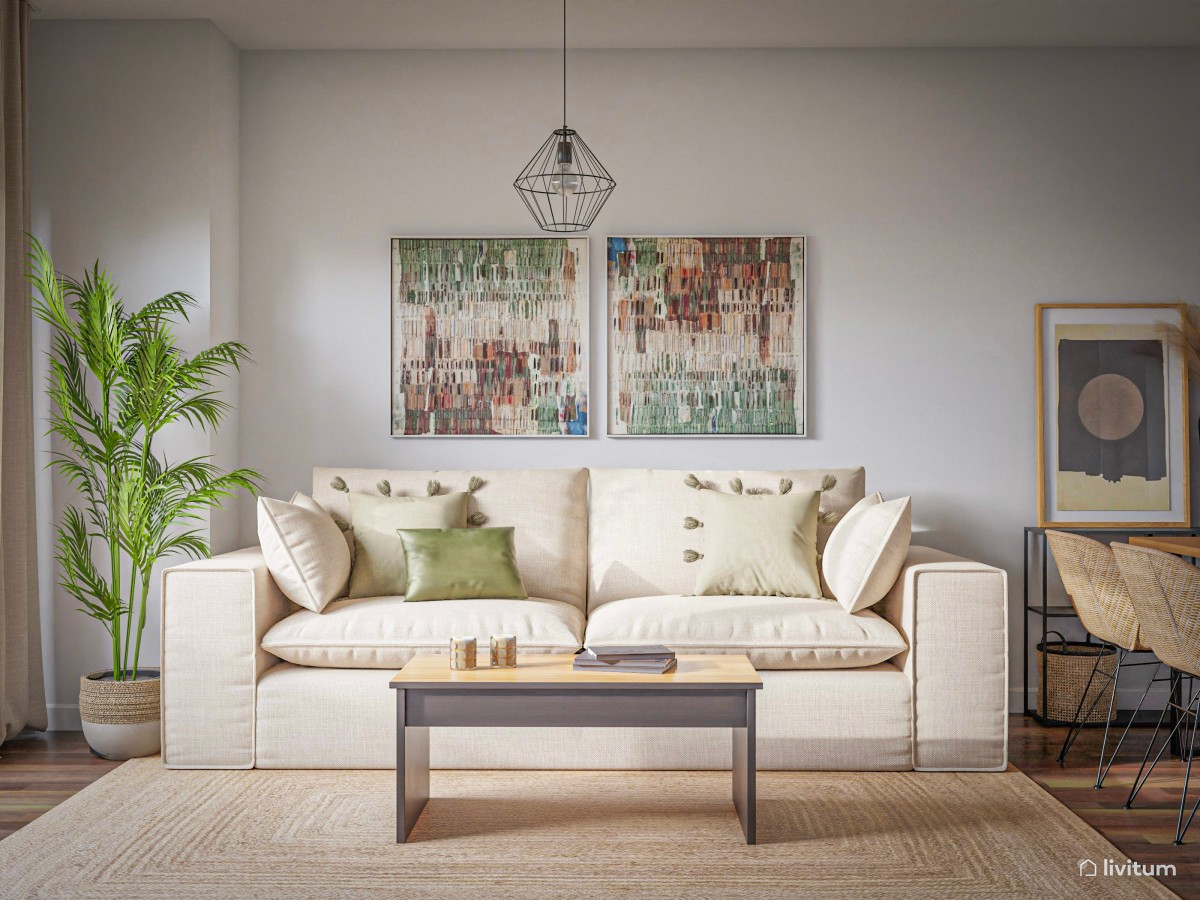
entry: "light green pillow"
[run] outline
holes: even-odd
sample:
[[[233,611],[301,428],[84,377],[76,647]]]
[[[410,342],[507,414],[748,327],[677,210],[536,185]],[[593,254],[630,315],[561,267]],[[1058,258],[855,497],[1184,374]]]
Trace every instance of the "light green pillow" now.
[[[399,529],[397,533],[404,548],[408,573],[407,601],[471,599],[527,599],[528,595],[516,564],[512,527],[498,528]]]
[[[461,528],[466,526],[468,494],[462,492],[425,497],[389,497],[351,492],[348,497],[356,547],[349,585],[348,598],[400,595],[406,593],[406,571],[403,547],[396,533],[400,528]]]
[[[729,495],[705,489],[700,495],[703,547],[695,591],[696,595],[770,595],[818,598],[822,597],[816,547],[820,493],[797,491],[782,495]]]

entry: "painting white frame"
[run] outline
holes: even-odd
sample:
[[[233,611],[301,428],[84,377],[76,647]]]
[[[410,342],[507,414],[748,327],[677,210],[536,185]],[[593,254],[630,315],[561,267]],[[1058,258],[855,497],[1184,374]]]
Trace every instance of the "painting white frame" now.
[[[808,275],[811,244],[810,238],[803,234],[632,234],[607,234],[604,239],[604,266],[606,333],[605,376],[606,398],[605,420],[607,436],[622,439],[704,439],[787,440],[808,438],[811,434],[808,397],[809,380],[808,323]],[[644,434],[633,434],[617,431],[615,423],[615,388],[616,370],[614,363],[614,299],[608,285],[608,249],[610,239],[718,239],[724,238],[745,239],[784,238],[803,241],[804,266],[801,279],[800,301],[801,309],[795,320],[800,332],[793,337],[803,362],[797,373],[801,398],[798,406],[801,422],[796,433],[788,434],[740,433]]]
[[[388,435],[396,439],[506,439],[511,440],[534,439],[586,439],[593,436],[594,416],[591,377],[591,352],[590,343],[591,287],[590,242],[586,235],[548,235],[539,233],[508,235],[392,235],[388,240],[388,318],[389,324]],[[559,240],[581,242],[580,268],[577,283],[583,285],[578,318],[581,330],[579,340],[582,356],[582,374],[579,380],[586,392],[588,408],[587,428],[583,434],[528,434],[518,435],[496,434],[411,434],[397,433],[394,427],[396,359],[395,258],[396,242],[408,240],[445,240],[456,241],[495,240]]]

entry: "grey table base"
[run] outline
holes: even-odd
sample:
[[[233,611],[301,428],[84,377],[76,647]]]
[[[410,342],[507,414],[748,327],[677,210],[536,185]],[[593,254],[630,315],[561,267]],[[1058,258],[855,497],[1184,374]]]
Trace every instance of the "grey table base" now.
[[[430,797],[429,732],[430,727],[633,727],[730,728],[732,733],[732,798],[747,844],[756,844],[756,749],[755,688],[652,688],[540,688],[493,686],[468,688],[394,686],[397,696],[396,723],[397,756],[396,843],[406,842]]]

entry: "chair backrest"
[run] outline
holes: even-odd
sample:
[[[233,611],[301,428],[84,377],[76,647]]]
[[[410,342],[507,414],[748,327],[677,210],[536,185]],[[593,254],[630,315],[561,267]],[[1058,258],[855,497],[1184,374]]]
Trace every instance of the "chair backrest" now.
[[[1200,569],[1171,554],[1115,542],[1112,548],[1131,595],[1144,636],[1159,659],[1176,670],[1200,677]]]
[[[1128,650],[1142,650],[1146,648],[1130,593],[1112,550],[1105,544],[1084,536],[1060,531],[1046,531],[1047,539],[1067,592],[1084,627],[1097,638]]]

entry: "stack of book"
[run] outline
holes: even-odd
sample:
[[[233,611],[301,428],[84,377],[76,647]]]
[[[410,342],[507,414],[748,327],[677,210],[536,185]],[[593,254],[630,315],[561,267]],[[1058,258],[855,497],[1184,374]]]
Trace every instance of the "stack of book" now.
[[[675,653],[665,646],[659,645],[631,645],[627,646],[599,646],[585,648],[576,655],[573,665],[574,670],[625,672],[652,674],[665,674],[675,669],[677,664]]]

